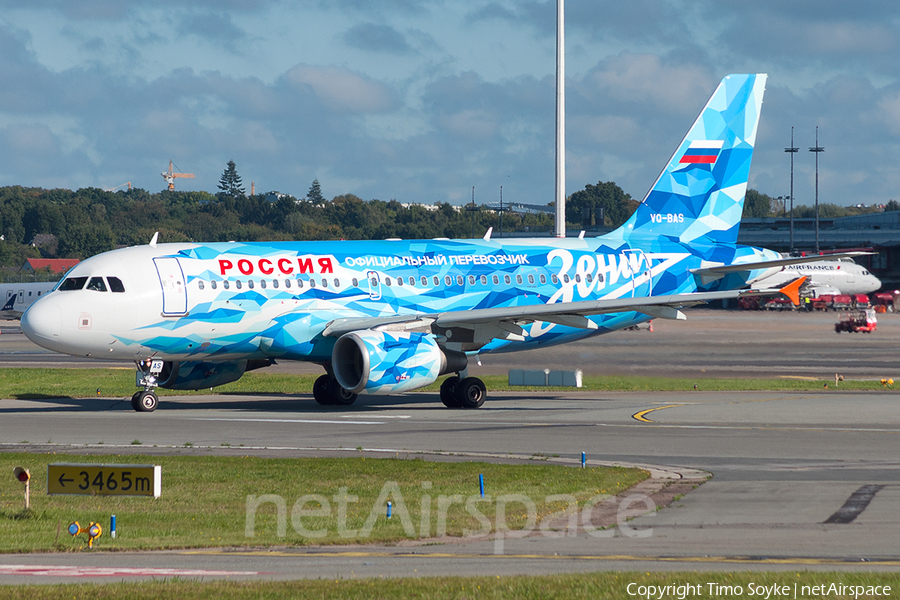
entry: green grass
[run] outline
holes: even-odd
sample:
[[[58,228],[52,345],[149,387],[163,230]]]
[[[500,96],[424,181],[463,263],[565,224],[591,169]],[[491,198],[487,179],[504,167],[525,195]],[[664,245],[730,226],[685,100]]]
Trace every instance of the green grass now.
[[[130,397],[136,390],[133,371],[126,369],[64,369],[8,368],[0,371],[0,398],[85,398],[99,395],[105,397]],[[696,383],[698,391],[746,391],[823,390],[826,383],[830,390],[882,390],[882,383],[872,380],[845,380],[835,388],[833,379],[806,379],[784,378],[760,379],[725,379],[671,378],[636,376],[586,376],[582,390],[593,391],[692,391]],[[310,394],[317,375],[300,375],[251,372],[235,382],[209,390],[192,391],[159,390],[160,395],[225,394]],[[506,376],[484,376],[483,380],[490,391],[565,391],[575,388],[547,388],[509,387]],[[438,392],[439,382],[422,390],[428,392]]]
[[[81,456],[56,454],[0,453],[0,473],[10,473],[19,464],[31,470],[32,510],[24,512],[23,486],[11,477],[0,479],[0,552],[67,551],[85,547],[84,539],[74,539],[65,532],[69,523],[76,520],[84,526],[93,521],[107,528],[111,514],[117,515],[118,538],[114,539],[105,534],[94,545],[100,549],[152,549],[231,546],[303,545],[341,543],[390,542],[411,537],[430,537],[439,532],[439,497],[459,496],[459,501],[444,507],[446,534],[458,536],[483,529],[476,515],[465,508],[464,499],[478,495],[478,474],[484,474],[487,495],[524,494],[535,501],[538,524],[548,515],[568,508],[564,502],[545,502],[549,495],[570,494],[581,504],[592,497],[604,494],[615,495],[647,477],[648,473],[634,469],[608,468],[572,468],[546,464],[508,465],[467,462],[445,463],[418,460],[353,458],[325,459],[274,459],[247,457],[176,456]],[[162,495],[159,499],[98,496],[47,496],[46,464],[57,463],[160,464],[162,468]],[[248,496],[268,495],[283,497],[285,531],[279,535],[276,504],[266,502],[256,510],[254,537],[246,537]],[[292,520],[292,511],[300,498],[315,495],[331,504],[327,515],[303,517],[298,529]],[[510,502],[506,517],[510,529],[523,528],[528,516],[525,506]],[[384,517],[386,502],[376,502],[390,481],[401,494],[391,496],[394,515],[390,521]],[[476,508],[495,525],[495,502],[479,500]],[[356,495],[359,501],[346,503],[344,528],[340,527],[339,497]],[[313,501],[298,508],[312,513],[324,506]],[[405,505],[413,532],[405,530],[401,502]],[[359,533],[342,536],[342,532],[363,531],[371,518],[369,536]],[[322,537],[298,533],[306,531],[323,531]]]
[[[699,585],[703,593],[686,595],[690,599],[766,597],[765,593],[759,593],[756,586],[788,585],[790,594],[768,598],[793,598],[794,583],[798,585],[798,598],[837,600],[855,596],[827,594],[800,594],[801,587],[835,583],[851,586],[891,586],[891,593],[879,597],[893,597],[900,584],[900,575],[893,573],[817,573],[788,571],[777,573],[716,572],[658,573],[602,573],[501,577],[461,577],[261,582],[215,582],[163,581],[127,583],[6,586],[0,586],[0,597],[12,600],[70,600],[74,598],[98,600],[136,600],[162,598],[178,598],[183,600],[228,598],[238,600],[264,598],[270,599],[365,600],[372,598],[410,598],[440,600],[457,600],[477,598],[481,600],[508,599],[525,600],[554,598],[580,600],[619,600],[630,597],[627,590],[631,582],[638,586]],[[742,587],[743,594],[717,595],[709,593],[708,583]],[[663,598],[679,598],[678,594],[665,594]],[[748,592],[752,583],[756,592],[752,597]],[[860,598],[874,598],[879,596],[862,594]]]

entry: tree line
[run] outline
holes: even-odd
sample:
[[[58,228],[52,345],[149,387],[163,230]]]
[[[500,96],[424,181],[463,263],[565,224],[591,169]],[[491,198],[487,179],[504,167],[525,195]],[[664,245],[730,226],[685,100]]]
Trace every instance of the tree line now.
[[[350,193],[325,200],[318,181],[313,182],[306,197],[298,199],[288,195],[246,195],[232,160],[228,164],[217,193],[165,191],[152,193],[139,188],[110,192],[92,187],[77,190],[13,187],[0,187],[0,267],[19,268],[28,257],[85,258],[116,247],[146,244],[158,230],[160,242],[371,239],[400,238],[404,239],[457,238],[481,237],[489,226],[494,228],[494,237],[514,232],[540,234],[553,231],[553,214],[500,213],[481,206],[458,207],[440,202],[433,211],[421,205],[404,205],[395,200],[364,200]],[[567,226],[572,229],[605,229],[620,226],[633,212],[639,203],[613,182],[599,182],[571,195],[567,202]],[[776,216],[782,214],[777,200],[753,190],[748,190],[744,216]],[[36,234],[52,234],[58,241],[55,247],[34,248],[30,245]],[[839,216],[855,209],[820,204],[822,216]],[[795,207],[795,216],[802,216],[806,207]]]

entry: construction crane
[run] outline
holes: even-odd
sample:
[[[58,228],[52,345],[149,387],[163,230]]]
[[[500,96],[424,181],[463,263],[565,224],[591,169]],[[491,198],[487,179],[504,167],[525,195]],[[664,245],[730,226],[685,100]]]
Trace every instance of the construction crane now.
[[[132,186],[131,182],[127,182],[127,183],[108,189],[104,191],[111,192],[112,192],[120,188],[127,186],[129,192],[132,188]]]
[[[174,182],[175,178],[195,178],[195,174],[191,173],[181,173],[173,171],[173,163],[170,159],[168,171],[161,174],[163,178],[168,182],[168,191],[174,191]]]

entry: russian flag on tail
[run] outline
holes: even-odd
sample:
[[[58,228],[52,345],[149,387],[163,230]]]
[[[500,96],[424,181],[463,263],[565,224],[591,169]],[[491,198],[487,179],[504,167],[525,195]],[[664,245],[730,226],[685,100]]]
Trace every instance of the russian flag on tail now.
[[[688,148],[678,163],[685,164],[714,164],[723,145],[723,140],[696,140],[691,142]]]

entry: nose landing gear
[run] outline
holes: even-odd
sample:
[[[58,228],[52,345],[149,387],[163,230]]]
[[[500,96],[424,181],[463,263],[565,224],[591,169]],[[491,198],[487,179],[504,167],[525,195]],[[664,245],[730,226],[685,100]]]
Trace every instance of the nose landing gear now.
[[[158,387],[158,376],[162,371],[165,361],[152,359],[145,359],[135,363],[137,368],[136,379],[136,385],[145,387],[143,391],[136,392],[131,399],[131,404],[133,409],[138,412],[153,412],[158,408],[159,400],[154,390]]]

